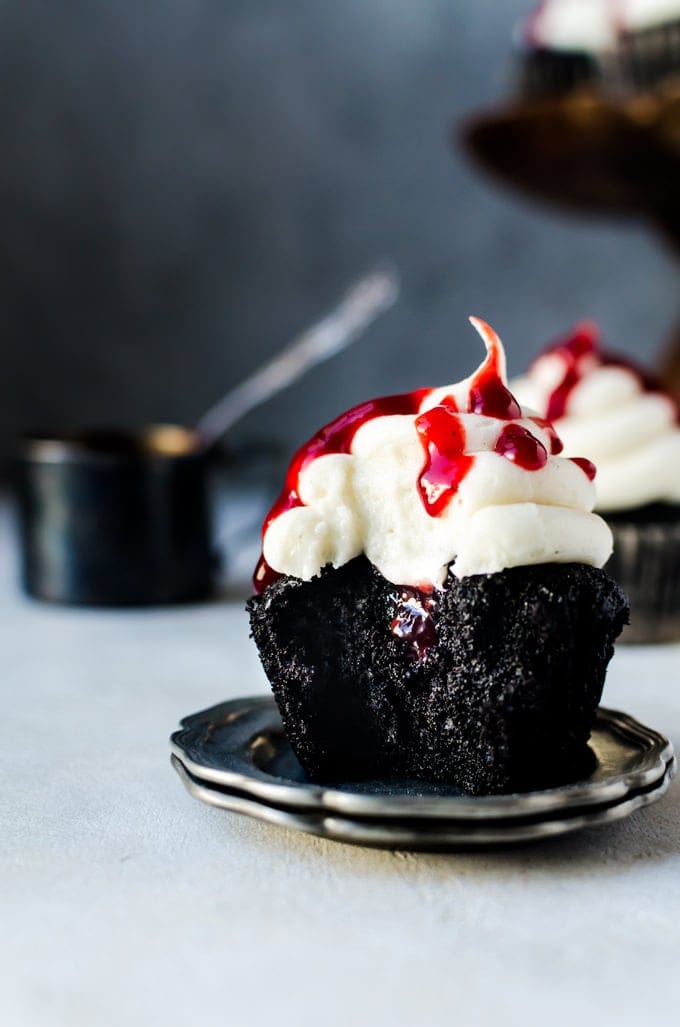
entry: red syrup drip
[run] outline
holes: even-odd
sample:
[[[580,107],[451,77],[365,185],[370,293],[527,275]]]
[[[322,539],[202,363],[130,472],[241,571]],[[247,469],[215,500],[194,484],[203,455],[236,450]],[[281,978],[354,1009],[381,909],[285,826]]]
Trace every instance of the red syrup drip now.
[[[426,454],[426,460],[418,480],[418,487],[422,502],[428,514],[433,517],[442,516],[474,462],[474,456],[465,453],[465,430],[457,415],[458,411],[453,399],[446,399],[443,403],[420,415],[416,420],[416,428]],[[481,319],[471,318],[472,323],[483,337],[487,350],[487,357],[470,382],[468,397],[467,412],[498,419],[510,421],[523,417],[521,407],[503,381],[503,352],[500,340],[492,328]],[[525,454],[528,460],[527,442],[517,444],[517,454]],[[508,455],[510,459],[519,459],[519,455]],[[529,439],[533,439],[529,432],[524,432]]]
[[[558,455],[563,451],[564,446],[555,429],[551,422],[545,418],[533,416],[529,419],[547,433],[550,439],[550,447],[551,455]]]
[[[303,504],[299,494],[299,481],[301,472],[314,460],[324,455],[349,453],[354,436],[362,425],[378,417],[397,415],[413,415],[417,413],[425,397],[432,390],[420,389],[407,393],[370,400],[347,411],[321,429],[296,452],[289,466],[283,489],[264,521],[262,532],[263,537],[271,523],[282,514]],[[255,570],[253,581],[255,592],[261,594],[267,586],[279,579],[281,575],[269,566],[262,554]]]
[[[440,516],[448,506],[463,480],[473,465],[475,457],[465,454],[465,431],[461,423],[455,406],[448,402],[421,414],[414,422],[426,455],[425,463],[418,479],[418,490],[426,512],[433,517]]]
[[[502,359],[502,347],[499,338],[490,326],[480,319],[470,318],[473,324],[482,336],[487,347],[487,357],[470,382],[468,405],[468,412],[504,420],[514,420],[522,417],[521,407],[504,382],[501,365]]]
[[[561,380],[549,395],[546,407],[546,419],[552,422],[564,416],[570,398],[574,390],[594,363],[599,363],[601,359],[599,342],[600,334],[597,326],[590,322],[582,322],[576,326],[571,334],[549,348],[543,355],[556,355],[562,360],[564,372]]]
[[[568,458],[581,469],[592,482],[595,479],[597,471],[596,466],[591,461],[586,458],[580,457]]]
[[[546,417],[548,421],[555,421],[565,416],[572,393],[593,367],[621,367],[629,371],[636,379],[644,392],[664,394],[673,404],[676,422],[680,424],[680,400],[666,389],[659,379],[626,356],[605,352],[601,349],[599,327],[591,321],[578,324],[570,335],[547,348],[541,356],[551,355],[561,358],[564,368],[563,377],[549,396],[546,405]]]
[[[525,428],[518,424],[509,424],[502,429],[494,448],[495,452],[528,471],[537,471],[544,467],[549,459],[545,446]]]
[[[422,590],[404,587],[401,591],[395,610],[395,615],[390,628],[392,634],[408,643],[410,651],[415,658],[422,661],[437,641],[437,635],[432,613],[436,604],[431,594]]]
[[[273,570],[266,560],[263,554],[261,554],[256,567],[253,577],[253,583],[254,589],[257,594],[261,594],[268,586],[275,583],[282,575],[278,572]]]

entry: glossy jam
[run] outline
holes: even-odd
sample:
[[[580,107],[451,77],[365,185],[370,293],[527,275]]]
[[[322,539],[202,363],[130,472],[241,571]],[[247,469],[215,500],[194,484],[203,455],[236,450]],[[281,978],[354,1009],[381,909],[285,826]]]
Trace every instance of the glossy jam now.
[[[474,462],[474,457],[465,453],[465,432],[455,407],[447,403],[433,408],[419,416],[414,423],[426,455],[425,462],[417,483],[420,496],[426,510],[433,517],[441,515],[455,494]]]
[[[324,455],[349,453],[354,436],[362,425],[375,418],[394,415],[415,415],[430,390],[421,389],[408,393],[389,396],[368,401],[345,412],[320,430],[296,452],[288,469],[283,489],[265,520],[262,531],[263,536],[271,523],[283,513],[302,505],[299,493],[300,474],[310,462]],[[268,565],[262,554],[255,571],[253,582],[255,590],[258,594],[281,576]]]
[[[551,422],[546,418],[533,416],[529,419],[549,435],[550,441],[551,455],[558,455],[563,451],[564,446],[555,429]]]
[[[450,399],[416,418],[416,428],[425,452],[425,463],[418,480],[418,490],[428,515],[435,517],[442,515],[474,463],[474,456],[465,453],[465,429],[458,416],[458,408]],[[502,349],[498,336],[486,323],[478,319],[471,319],[483,338],[487,347],[487,357],[470,382],[466,412],[510,422],[522,416],[521,407],[505,384]],[[502,454],[518,462],[525,459],[527,468],[533,458],[536,470],[542,465],[538,454],[529,455],[531,435],[524,429],[518,428],[528,439],[518,437],[514,448],[509,438]],[[545,450],[538,441],[534,440],[545,454]]]
[[[510,423],[503,428],[494,447],[495,452],[521,467],[530,471],[539,470],[547,464],[548,456],[546,449],[542,443],[524,427],[518,424]]]
[[[537,471],[546,465],[548,458],[546,447],[527,428],[513,422],[523,417],[521,407],[506,385],[503,348],[496,333],[483,321],[471,319],[485,341],[488,355],[469,383],[466,406],[460,410],[453,397],[448,397],[431,409],[419,414],[423,402],[432,390],[426,389],[370,401],[353,408],[320,430],[295,455],[290,465],[283,490],[264,523],[263,536],[273,521],[285,512],[302,505],[299,490],[301,473],[312,461],[323,455],[349,453],[355,434],[362,425],[375,418],[396,415],[413,416],[416,430],[424,452],[424,460],[416,485],[425,510],[433,518],[443,514],[476,461],[474,454],[466,453],[466,432],[461,414],[475,414],[500,421],[495,452],[526,470]],[[400,637],[408,638],[417,649],[427,649],[434,628],[429,609],[416,590],[404,590],[392,627],[393,632]],[[591,326],[580,326],[575,335],[562,344],[566,361],[576,374],[579,360],[595,352],[595,334]],[[281,576],[262,557],[255,572],[254,585],[258,594]],[[557,454],[564,448],[548,419],[532,418],[549,437],[551,454]],[[592,466],[586,461],[576,461],[589,476]]]
[[[469,391],[468,412],[504,420],[521,419],[522,413],[520,405],[504,383],[504,369],[502,365],[502,347],[497,334],[484,322],[478,319],[471,319],[484,338],[487,348],[487,357],[471,381]]]
[[[432,614],[436,605],[431,592],[404,587],[396,603],[395,614],[390,627],[391,633],[408,644],[413,658],[423,661],[437,641],[436,628]]]
[[[569,402],[575,389],[587,374],[596,367],[623,367],[635,377],[643,391],[665,393],[674,404],[676,419],[680,424],[680,404],[675,396],[670,395],[659,380],[627,357],[602,351],[599,328],[593,322],[582,322],[576,326],[572,334],[552,345],[541,355],[559,356],[563,365],[562,377],[549,396],[546,405],[546,417],[549,422],[558,420],[567,414]]]
[[[586,458],[580,457],[568,458],[581,469],[592,482],[595,478],[597,472],[596,467],[591,461]]]
[[[546,408],[546,417],[548,421],[554,421],[564,416],[571,394],[587,372],[599,362],[599,328],[591,322],[583,322],[576,326],[571,335],[559,341],[557,345],[551,347],[549,352],[560,357],[564,368],[562,378],[549,396]]]

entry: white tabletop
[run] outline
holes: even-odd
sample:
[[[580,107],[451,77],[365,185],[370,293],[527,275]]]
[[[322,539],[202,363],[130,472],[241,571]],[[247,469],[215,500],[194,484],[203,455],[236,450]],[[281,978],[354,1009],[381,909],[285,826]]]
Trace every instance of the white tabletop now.
[[[241,604],[225,603],[138,612],[80,611],[29,602],[18,595],[6,521],[0,531],[0,587],[3,711],[0,720],[0,927],[0,1023],[8,1027],[86,1027],[137,1025],[377,1025],[570,1024],[645,1024],[680,1007],[677,953],[680,940],[680,785],[674,785],[664,800],[621,823],[531,847],[487,854],[421,855],[365,850],[303,836],[200,805],[187,795],[169,764],[168,736],[181,716],[222,700],[266,689]],[[680,647],[621,649],[611,667],[605,699],[680,740]]]

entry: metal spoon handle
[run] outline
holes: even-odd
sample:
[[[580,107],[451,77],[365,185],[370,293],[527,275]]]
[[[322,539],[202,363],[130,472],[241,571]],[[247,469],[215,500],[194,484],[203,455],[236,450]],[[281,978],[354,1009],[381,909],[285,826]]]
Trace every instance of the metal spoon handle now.
[[[378,267],[355,283],[336,307],[267,363],[229,392],[206,412],[195,427],[206,449],[211,446],[247,413],[293,383],[314,366],[341,351],[362,335],[378,316],[390,308],[396,301],[399,291],[399,278],[395,268],[387,264]]]

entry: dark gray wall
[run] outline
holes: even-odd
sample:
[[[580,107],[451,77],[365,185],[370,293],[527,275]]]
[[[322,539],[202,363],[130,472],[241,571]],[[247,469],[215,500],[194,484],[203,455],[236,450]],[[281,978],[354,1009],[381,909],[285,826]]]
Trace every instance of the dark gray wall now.
[[[371,394],[452,379],[470,371],[481,348],[464,318],[473,311],[491,320],[506,339],[514,371],[549,337],[583,315],[598,317],[617,346],[652,352],[675,315],[676,272],[668,257],[642,229],[617,229],[572,222],[521,205],[476,176],[449,144],[450,125],[460,116],[503,95],[512,23],[530,5],[516,0],[213,0],[5,0],[0,6],[0,311],[2,316],[0,454],[6,456],[16,429],[38,422],[138,422],[151,419],[193,420],[226,387],[234,383],[332,301],[343,286],[377,256],[389,255],[400,265],[405,283],[403,302],[350,354],[317,371],[240,430],[278,433],[293,444],[333,413]]]

